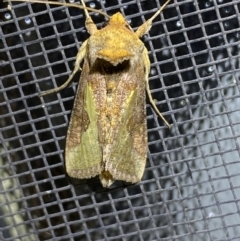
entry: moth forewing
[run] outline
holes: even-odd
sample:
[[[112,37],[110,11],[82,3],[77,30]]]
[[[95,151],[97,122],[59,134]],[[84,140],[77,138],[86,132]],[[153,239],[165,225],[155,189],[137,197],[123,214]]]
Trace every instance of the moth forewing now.
[[[170,128],[170,126],[158,110],[152,98],[148,84],[148,77],[150,69],[150,63],[147,50],[143,43],[139,38],[144,34],[149,31],[153,20],[171,0],[167,0],[165,4],[147,21],[143,24],[134,32],[130,27],[121,13],[117,13],[110,17],[107,25],[103,28],[98,30],[88,13],[87,9],[83,0],[81,0],[86,17],[86,27],[90,36],[82,45],[78,52],[74,70],[66,82],[59,88],[43,92],[41,96],[58,91],[66,87],[71,82],[73,75],[80,69],[80,65],[83,60],[83,66],[79,84],[75,99],[70,121],[66,140],[65,159],[66,170],[69,176],[80,179],[85,178],[89,178],[99,175],[101,182],[104,187],[109,187],[116,180],[121,180],[133,183],[139,182],[143,175],[145,167],[147,155],[147,135],[145,90],[147,91],[151,103],[158,114]],[[40,2],[40,0],[32,0],[29,2]],[[49,1],[45,3],[53,3]]]
[[[65,158],[65,162],[66,170],[69,176],[76,178],[90,178],[95,176],[101,172],[101,163],[102,159],[101,150],[100,144],[98,140],[98,134],[97,115],[92,92],[87,81],[89,70],[89,66],[88,61],[84,61],[82,72],[80,79],[80,83],[78,87],[69,125],[68,130],[66,141]]]

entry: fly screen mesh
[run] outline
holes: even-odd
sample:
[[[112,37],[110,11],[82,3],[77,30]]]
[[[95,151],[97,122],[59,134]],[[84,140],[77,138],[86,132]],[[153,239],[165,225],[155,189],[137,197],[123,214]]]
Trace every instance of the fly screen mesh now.
[[[170,131],[147,100],[146,105],[148,133],[148,150],[146,166],[143,178],[139,183],[133,185],[118,180],[108,189],[103,188],[98,177],[85,180],[69,179],[65,173],[64,160],[65,139],[81,70],[77,73],[69,86],[59,92],[42,97],[38,96],[43,91],[58,87],[64,83],[73,69],[76,55],[80,46],[89,36],[85,26],[84,12],[80,9],[44,4],[20,3],[0,3],[0,167],[0,240],[24,241],[47,240],[95,241],[99,240],[148,241],[165,241],[240,240],[240,86],[239,82],[240,72],[240,0],[173,0],[154,21],[151,30],[142,39],[149,52],[151,64],[149,83],[153,98],[158,108],[172,126]],[[100,9],[110,15],[120,11],[125,17],[134,30],[153,15],[159,7],[164,4],[164,0],[116,0],[96,1],[86,1],[86,5],[96,9]],[[98,28],[104,27],[104,17],[96,13],[90,13]],[[117,42],[122,43],[120,34]]]

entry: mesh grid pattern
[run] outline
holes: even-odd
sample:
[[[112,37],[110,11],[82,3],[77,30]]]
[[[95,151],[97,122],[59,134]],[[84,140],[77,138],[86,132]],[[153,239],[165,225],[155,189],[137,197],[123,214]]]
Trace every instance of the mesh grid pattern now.
[[[173,127],[170,131],[147,104],[149,149],[147,164],[144,176],[140,183],[131,185],[118,181],[108,190],[103,189],[98,178],[87,180],[71,180],[74,185],[69,182],[64,169],[64,147],[67,128],[80,73],[74,77],[74,83],[59,93],[48,95],[42,99],[38,97],[39,92],[59,86],[66,81],[73,68],[78,48],[88,36],[84,26],[85,18],[82,11],[77,9],[41,4],[14,3],[13,10],[8,10],[5,4],[0,5],[1,26],[0,51],[0,143],[0,240],[88,240],[142,240],[186,241],[211,240],[240,240],[240,150],[239,146],[240,128],[239,60],[240,52],[239,0],[184,0],[173,0],[158,18],[154,20],[152,30],[143,39],[149,51],[151,63],[150,86],[158,107]],[[125,15],[134,29],[151,16],[165,1],[127,1],[113,0],[111,1],[86,1],[87,5],[104,11],[111,15],[119,10]],[[103,21],[103,17],[92,14],[94,20],[100,28]]]

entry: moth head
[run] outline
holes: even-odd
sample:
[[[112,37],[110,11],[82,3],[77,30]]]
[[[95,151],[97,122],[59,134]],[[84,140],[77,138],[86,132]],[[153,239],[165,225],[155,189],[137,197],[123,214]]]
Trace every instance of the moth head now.
[[[105,27],[110,25],[111,26],[115,26],[117,29],[117,27],[122,28],[122,27],[126,28],[131,31],[133,31],[131,27],[126,20],[123,15],[119,12],[113,15],[106,21],[102,27]]]
[[[128,25],[128,24],[125,19],[123,15],[119,12],[110,17],[108,24],[109,22],[109,24]]]

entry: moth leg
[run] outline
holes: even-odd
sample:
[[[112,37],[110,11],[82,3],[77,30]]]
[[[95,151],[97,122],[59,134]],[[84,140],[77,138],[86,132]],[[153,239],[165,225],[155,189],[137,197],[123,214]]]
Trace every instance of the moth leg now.
[[[170,130],[171,126],[160,112],[157,107],[154,100],[153,100],[149,85],[149,81],[148,78],[150,70],[150,63],[147,50],[145,47],[143,53],[143,58],[145,69],[146,70],[145,73],[146,89],[150,102],[152,106],[156,112],[158,114],[168,127]]]
[[[64,84],[56,88],[46,91],[42,92],[39,96],[42,97],[42,96],[57,92],[58,92],[68,86],[71,81],[73,77],[80,68],[80,64],[84,58],[86,54],[86,48],[88,40],[84,41],[80,48],[76,57],[76,59],[75,66],[73,71],[67,80]]]

